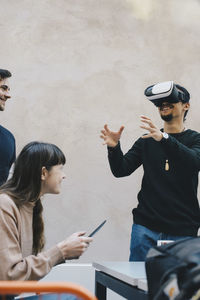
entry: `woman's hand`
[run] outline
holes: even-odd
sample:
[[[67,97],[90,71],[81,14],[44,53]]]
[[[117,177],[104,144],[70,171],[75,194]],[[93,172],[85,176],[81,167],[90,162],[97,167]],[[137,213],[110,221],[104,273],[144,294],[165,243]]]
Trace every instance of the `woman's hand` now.
[[[57,244],[62,253],[64,258],[67,259],[76,259],[80,257],[85,251],[88,247],[90,242],[94,241],[93,240],[93,238],[88,237],[84,237],[84,234],[87,232],[77,232],[75,233],[74,233],[65,240]]]

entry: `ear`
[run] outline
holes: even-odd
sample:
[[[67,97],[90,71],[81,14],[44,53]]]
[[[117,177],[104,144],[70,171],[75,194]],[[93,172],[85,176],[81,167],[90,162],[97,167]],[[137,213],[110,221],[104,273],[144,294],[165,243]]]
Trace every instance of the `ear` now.
[[[185,111],[189,110],[190,106],[190,103],[188,102],[187,101],[184,105],[184,109]]]
[[[41,180],[44,180],[42,181],[46,180],[46,179],[48,175],[48,169],[47,171],[46,167],[43,166],[41,172]]]

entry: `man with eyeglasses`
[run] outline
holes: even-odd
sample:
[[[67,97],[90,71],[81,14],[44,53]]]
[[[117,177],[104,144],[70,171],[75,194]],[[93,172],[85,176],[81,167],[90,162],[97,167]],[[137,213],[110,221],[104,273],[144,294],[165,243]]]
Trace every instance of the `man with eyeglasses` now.
[[[138,206],[133,209],[133,223],[130,247],[130,261],[144,261],[150,248],[156,246],[158,240],[177,240],[191,236],[196,236],[200,225],[200,210],[197,197],[198,175],[200,168],[200,135],[198,132],[185,128],[184,121],[190,106],[190,95],[185,88],[171,81],[156,84],[148,87],[145,91],[146,96],[158,109],[160,115],[164,122],[163,129],[160,130],[148,116],[141,116],[142,128],[148,132],[138,139],[129,151],[124,155],[120,146],[120,139],[124,126],[121,126],[118,132],[112,132],[106,124],[101,132],[101,137],[108,148],[108,157],[111,170],[115,177],[123,177],[132,174],[139,166],[143,165],[144,173],[141,186],[141,190],[138,194]]]
[[[15,160],[16,153],[15,146],[15,140],[13,134],[8,130],[2,126],[0,124],[0,185],[1,185],[7,180],[9,173],[9,171],[11,167]],[[11,98],[10,93],[10,89],[8,80],[12,75],[8,70],[0,69],[0,111],[4,111],[5,109],[5,105],[7,100]]]

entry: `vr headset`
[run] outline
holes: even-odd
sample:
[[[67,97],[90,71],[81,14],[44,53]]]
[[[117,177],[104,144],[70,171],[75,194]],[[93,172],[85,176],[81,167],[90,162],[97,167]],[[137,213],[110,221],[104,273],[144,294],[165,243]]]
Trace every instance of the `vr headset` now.
[[[184,103],[189,101],[188,97],[186,97],[185,93],[179,89],[177,87],[174,83],[173,81],[168,81],[159,83],[152,85],[150,86],[145,89],[144,93],[148,100],[150,100],[155,106],[160,107],[161,107],[164,102],[172,103],[176,103],[180,102],[180,101]]]

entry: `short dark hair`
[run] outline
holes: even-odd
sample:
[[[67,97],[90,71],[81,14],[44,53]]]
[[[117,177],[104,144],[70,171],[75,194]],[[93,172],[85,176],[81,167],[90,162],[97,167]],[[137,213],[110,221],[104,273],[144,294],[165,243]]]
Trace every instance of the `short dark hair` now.
[[[190,101],[190,94],[187,90],[187,89],[182,86],[181,86],[177,84],[174,85],[176,86],[178,90],[182,91],[184,94],[184,100],[181,102],[186,103]],[[189,110],[185,111],[184,116],[184,121],[186,120],[186,116],[188,112],[188,111]]]
[[[12,75],[10,71],[4,69],[0,69],[0,79],[3,79],[11,77]]]

